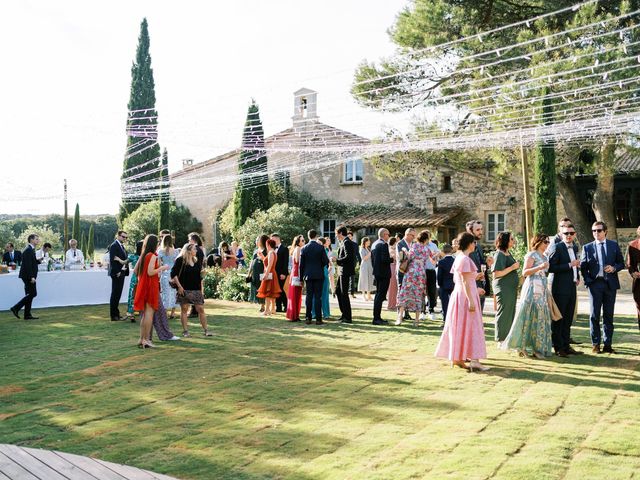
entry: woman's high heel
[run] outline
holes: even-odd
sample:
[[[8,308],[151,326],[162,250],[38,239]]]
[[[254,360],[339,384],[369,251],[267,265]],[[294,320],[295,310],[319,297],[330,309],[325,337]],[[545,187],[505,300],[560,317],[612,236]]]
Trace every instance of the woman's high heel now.
[[[466,369],[467,368],[466,364],[462,361],[452,361],[451,364],[451,368],[453,368],[455,366]]]
[[[474,369],[482,372],[490,370],[490,367],[484,365],[477,361],[472,360],[469,364],[469,372],[473,372]]]

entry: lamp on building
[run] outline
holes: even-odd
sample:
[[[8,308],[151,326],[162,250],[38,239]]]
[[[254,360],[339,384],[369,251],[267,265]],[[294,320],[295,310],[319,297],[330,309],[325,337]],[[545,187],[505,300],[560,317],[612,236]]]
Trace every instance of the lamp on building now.
[[[516,204],[516,198],[512,196],[512,197],[509,198],[507,202],[510,207],[514,207]]]

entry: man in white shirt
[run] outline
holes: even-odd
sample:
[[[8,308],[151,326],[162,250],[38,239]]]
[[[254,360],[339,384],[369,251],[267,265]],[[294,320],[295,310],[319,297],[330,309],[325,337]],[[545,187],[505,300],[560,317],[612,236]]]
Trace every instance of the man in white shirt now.
[[[77,248],[77,240],[72,239],[68,242],[70,247],[67,251],[65,255],[65,267],[70,268],[75,265],[84,265],[84,258],[83,254],[81,250]]]
[[[42,247],[42,248],[36,251],[36,260],[41,264],[47,264],[50,258],[49,253],[50,249],[51,251],[52,246],[49,242],[45,242]]]
[[[563,241],[557,244],[549,259],[549,271],[555,275],[551,288],[552,295],[562,315],[562,320],[551,322],[553,346],[557,356],[565,357],[571,354],[581,354],[570,345],[570,331],[573,321],[577,296],[576,288],[580,281],[578,251],[574,241],[576,231],[573,225],[569,225],[562,228]]]
[[[421,321],[426,319],[426,309],[428,305],[428,319],[434,321],[434,311],[437,301],[437,281],[436,270],[437,264],[441,256],[441,252],[436,243],[432,241],[430,231],[429,233],[429,238],[427,242],[427,246],[430,252],[429,256],[426,261],[426,282],[428,303],[425,303],[423,307],[423,312],[420,317]]]

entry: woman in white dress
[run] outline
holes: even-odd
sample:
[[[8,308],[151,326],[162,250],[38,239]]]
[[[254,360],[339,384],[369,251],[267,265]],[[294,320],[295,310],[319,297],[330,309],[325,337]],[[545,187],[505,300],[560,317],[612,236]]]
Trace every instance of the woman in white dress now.
[[[359,275],[358,288],[359,291],[363,292],[363,297],[368,301],[372,301],[371,292],[375,290],[374,283],[371,255],[370,244],[371,243],[368,237],[363,237],[359,251],[361,259]]]
[[[169,318],[171,319],[175,318],[176,298],[177,291],[169,285],[170,277],[170,271],[174,264],[180,252],[174,248],[172,236],[170,234],[162,237],[162,241],[161,246],[157,253],[158,257],[163,265],[169,265],[169,270],[163,271],[160,276],[161,296],[161,300],[165,310],[170,310]]]

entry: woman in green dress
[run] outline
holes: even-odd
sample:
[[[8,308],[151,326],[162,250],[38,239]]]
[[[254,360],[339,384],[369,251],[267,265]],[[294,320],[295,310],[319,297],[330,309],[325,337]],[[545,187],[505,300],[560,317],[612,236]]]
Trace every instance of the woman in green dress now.
[[[135,321],[135,317],[133,305],[134,305],[134,300],[137,283],[137,276],[135,272],[135,265],[140,257],[143,243],[143,241],[138,241],[136,244],[136,254],[130,253],[128,257],[130,268],[131,276],[129,288],[128,299],[127,317],[133,324]]]
[[[497,249],[493,257],[494,261],[492,268],[493,276],[493,290],[495,294],[497,311],[495,319],[495,340],[500,343],[504,341],[510,330],[515,316],[519,278],[517,271],[520,265],[511,255],[510,250],[515,244],[515,240],[513,236],[510,232],[506,231],[498,234],[495,243]]]
[[[537,358],[550,357],[553,353],[551,334],[551,313],[549,299],[550,292],[547,288],[547,281],[546,274],[549,264],[547,259],[544,255],[544,251],[548,247],[549,241],[546,235],[538,234],[531,240],[532,250],[525,257],[524,262],[523,273],[525,280],[521,291],[520,300],[514,322],[508,335],[502,345],[502,350],[513,349],[518,351],[521,356],[525,357],[531,354]]]

